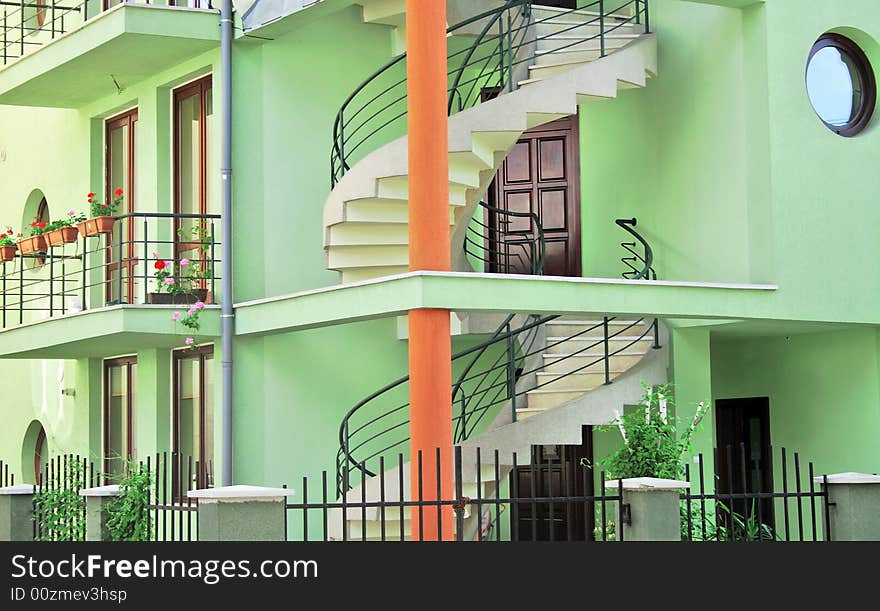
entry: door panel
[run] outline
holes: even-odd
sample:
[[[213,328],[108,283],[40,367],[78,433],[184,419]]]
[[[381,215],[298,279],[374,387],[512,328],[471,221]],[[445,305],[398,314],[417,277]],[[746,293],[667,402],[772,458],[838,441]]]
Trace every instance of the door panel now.
[[[543,228],[546,244],[544,275],[581,276],[579,167],[578,150],[577,117],[570,117],[527,131],[513,147],[489,190],[489,204],[505,211],[536,214]],[[489,271],[530,274],[532,269],[531,260],[532,254],[528,244],[536,240],[537,232],[530,218],[510,217],[489,212],[486,221],[491,228],[490,234],[499,240],[491,249]]]
[[[122,189],[124,193],[123,203],[117,214],[124,214],[135,212],[135,160],[138,113],[137,109],[133,109],[106,121],[105,164],[105,185],[104,202],[111,202],[115,197],[114,192],[118,189]],[[134,303],[134,295],[140,293],[140,287],[136,287],[137,267],[137,260],[135,256],[136,228],[133,217],[114,224],[106,255],[106,293],[105,298],[107,303]]]
[[[770,433],[769,398],[757,398],[716,400],[716,434],[719,457],[716,464],[719,493],[772,492],[773,486]],[[761,517],[764,523],[771,527],[774,523],[773,504],[769,498],[762,502]],[[747,518],[758,510],[742,499],[733,503],[733,511]]]

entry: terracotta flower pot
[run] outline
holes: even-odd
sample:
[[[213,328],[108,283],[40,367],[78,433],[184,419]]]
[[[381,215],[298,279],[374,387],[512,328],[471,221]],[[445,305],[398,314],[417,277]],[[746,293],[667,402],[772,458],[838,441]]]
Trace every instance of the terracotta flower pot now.
[[[23,255],[37,253],[37,252],[44,253],[47,251],[47,245],[43,235],[38,235],[26,238],[25,238],[18,242],[18,249]]]
[[[115,217],[111,216],[101,216],[89,218],[85,221],[77,223],[77,228],[84,237],[89,237],[104,234],[108,234],[112,233],[115,221]]]
[[[46,233],[45,236],[47,244],[50,247],[71,243],[75,243],[78,238],[79,233],[76,227],[69,226],[59,228]]]
[[[17,251],[17,246],[14,245],[10,246],[0,246],[0,262],[6,262],[14,260],[16,251]]]
[[[182,294],[156,293],[150,293],[148,296],[148,303],[155,305],[192,305],[199,301],[206,303],[207,301],[208,289],[194,289],[192,293]]]

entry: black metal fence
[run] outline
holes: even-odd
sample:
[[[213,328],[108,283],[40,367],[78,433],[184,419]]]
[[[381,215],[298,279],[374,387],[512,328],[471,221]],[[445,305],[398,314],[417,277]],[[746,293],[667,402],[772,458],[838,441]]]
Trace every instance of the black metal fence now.
[[[533,454],[533,460],[522,461],[513,452],[506,461],[496,450],[489,461],[484,461],[479,451],[472,457],[464,459],[461,447],[456,447],[453,458],[454,494],[445,496],[428,483],[442,481],[443,467],[438,452],[429,465],[420,452],[416,459],[417,493],[413,499],[409,493],[413,472],[401,453],[391,465],[380,457],[377,477],[368,479],[364,468],[353,470],[360,484],[337,498],[331,497],[328,473],[324,471],[317,486],[302,478],[301,501],[286,503],[288,538],[292,540],[349,541],[378,541],[425,540],[426,524],[436,522],[440,539],[461,541],[623,541],[623,533],[616,531],[615,524],[620,523],[622,486],[607,492],[604,472],[595,473],[564,453],[554,456]],[[444,532],[444,525],[454,524],[451,529]],[[420,525],[414,533],[412,523]]]
[[[11,486],[15,485],[15,477],[14,472],[11,472],[8,463],[6,463],[2,460],[0,460],[0,487],[4,487]]]
[[[213,466],[211,462],[201,463],[190,456],[185,456],[176,452],[155,454],[154,463],[149,456],[145,465],[153,475],[152,487],[148,509],[150,524],[149,532],[153,541],[198,541],[197,501],[189,497],[188,493],[193,490],[213,487],[214,481]]]
[[[799,452],[790,456],[785,448],[780,449],[778,471],[774,472],[773,448],[747,448],[743,443],[737,447],[727,446],[722,450],[714,449],[715,474],[707,487],[703,455],[699,455],[699,466],[695,474],[691,472],[690,465],[686,466],[686,478],[691,484],[691,489],[682,495],[682,524],[683,538],[690,541],[762,542],[781,541],[832,541],[829,523],[829,502],[827,494],[827,476],[821,476],[825,484],[817,487],[814,464],[808,461],[805,471]],[[781,480],[777,485],[777,473]]]
[[[121,304],[165,303],[188,304],[200,301],[210,304],[218,302],[219,270],[221,245],[216,239],[221,216],[209,214],[132,213],[117,216],[112,233],[78,237],[74,242],[45,247],[42,251],[28,254],[16,253],[14,260],[0,264],[0,285],[3,328],[26,323],[46,317],[61,316],[92,308]],[[167,271],[161,277],[157,277],[157,264]]]

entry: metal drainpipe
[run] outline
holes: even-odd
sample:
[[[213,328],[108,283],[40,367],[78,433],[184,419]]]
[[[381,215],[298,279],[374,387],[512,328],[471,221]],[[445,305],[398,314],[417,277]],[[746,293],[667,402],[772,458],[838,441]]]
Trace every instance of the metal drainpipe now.
[[[221,317],[222,397],[222,444],[221,451],[222,461],[221,486],[231,486],[233,481],[233,410],[233,346],[234,324],[232,268],[232,150],[231,146],[232,132],[232,54],[233,32],[233,0],[222,0],[220,15],[221,41],[221,79],[222,87],[221,126],[222,236],[223,253],[221,286],[222,294]]]

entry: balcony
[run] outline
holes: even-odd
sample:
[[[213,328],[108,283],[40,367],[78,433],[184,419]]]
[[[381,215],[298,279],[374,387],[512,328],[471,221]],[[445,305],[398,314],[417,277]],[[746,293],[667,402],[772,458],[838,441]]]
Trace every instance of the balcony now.
[[[71,236],[71,243],[46,246],[37,252],[24,254],[19,249],[13,260],[0,264],[0,358],[74,358],[106,356],[143,348],[182,347],[186,336],[192,336],[200,343],[219,335],[218,293],[220,285],[221,244],[216,241],[220,228],[220,215],[153,213],[131,213],[117,217],[111,233]],[[206,304],[197,315],[198,329],[187,328],[187,312],[196,301]]]
[[[66,108],[76,108],[122,90],[149,75],[158,73],[216,47],[219,43],[218,15],[207,0],[191,0],[195,7],[151,3],[127,2],[102,10],[104,0],[2,0],[0,8],[0,104]]]

